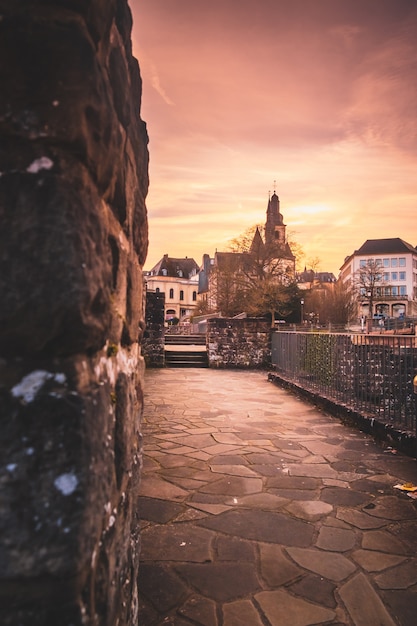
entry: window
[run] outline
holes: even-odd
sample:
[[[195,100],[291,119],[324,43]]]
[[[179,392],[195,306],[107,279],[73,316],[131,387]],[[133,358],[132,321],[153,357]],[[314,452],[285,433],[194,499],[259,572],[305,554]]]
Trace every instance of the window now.
[[[361,261],[360,259],[360,268],[366,267],[367,261],[362,259]]]
[[[383,261],[383,266],[386,267],[390,267],[390,260],[388,258],[384,258]]]
[[[392,272],[391,275],[392,281],[397,281],[398,279],[398,272]]]
[[[378,258],[380,259],[376,259],[376,265],[378,266],[382,266],[382,259]]]
[[[158,286],[155,291],[157,292],[155,293],[160,293],[160,289]]]
[[[197,299],[197,295],[196,291],[193,291],[192,297],[193,301],[196,301]]]
[[[179,300],[180,298],[180,300],[184,300],[184,291],[182,290],[180,290]]]
[[[396,258],[392,258],[391,261],[391,267],[397,267],[398,265],[398,259]]]
[[[391,292],[393,296],[397,296],[398,294],[398,287],[394,287],[394,285],[391,289]]]
[[[172,299],[174,298],[174,290],[172,287],[169,292],[169,298]]]
[[[388,272],[384,272],[383,275],[383,279],[385,282],[389,282],[390,278],[390,273]]]
[[[391,287],[385,287],[384,291],[384,295],[388,297],[389,296],[391,295]]]
[[[167,276],[167,269],[163,268],[165,269],[162,269],[162,274],[163,276]]]
[[[399,258],[399,266],[401,267],[405,267],[406,265],[406,261],[405,257],[401,257],[403,258]]]
[[[399,292],[401,296],[406,296],[407,294],[406,290],[406,286],[400,286],[399,288]]]
[[[404,271],[400,271],[399,274],[399,280],[401,281],[405,281],[406,279],[406,272]]]

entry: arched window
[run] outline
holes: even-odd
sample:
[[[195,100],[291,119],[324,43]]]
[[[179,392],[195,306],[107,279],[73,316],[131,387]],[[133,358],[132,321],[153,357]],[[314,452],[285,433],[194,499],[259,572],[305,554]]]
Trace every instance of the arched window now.
[[[170,288],[169,294],[169,298],[172,299],[174,298],[174,289],[172,288]]]
[[[182,290],[180,290],[180,295],[179,299],[182,300],[184,300],[184,291]]]
[[[196,301],[197,299],[197,295],[196,291],[193,291],[192,297],[193,301]]]
[[[155,291],[157,292],[155,293],[160,293],[160,289],[158,286]]]

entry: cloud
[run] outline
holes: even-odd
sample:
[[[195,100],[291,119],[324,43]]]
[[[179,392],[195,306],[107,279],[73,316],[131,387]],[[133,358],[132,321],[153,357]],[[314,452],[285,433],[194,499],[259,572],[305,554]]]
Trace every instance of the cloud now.
[[[155,91],[159,94],[166,104],[171,105],[169,106],[174,106],[174,103],[169,97],[161,85],[159,76],[156,68],[154,64],[150,64],[151,76],[151,84]]]
[[[268,194],[276,178],[284,219],[309,257],[321,257],[323,268],[336,273],[344,258],[369,238],[398,236],[417,244],[417,223],[414,216],[417,199],[417,36],[417,9],[414,2],[391,0],[371,0],[291,0],[241,0],[238,4],[215,0],[209,3],[193,0],[152,0],[151,4],[130,0],[134,16],[134,39],[143,79],[142,117],[146,120],[150,137],[150,190],[147,202],[150,220],[149,265],[165,254],[201,257],[202,253],[224,248],[227,242],[250,226],[264,221]],[[309,213],[299,207],[327,207],[327,211]]]

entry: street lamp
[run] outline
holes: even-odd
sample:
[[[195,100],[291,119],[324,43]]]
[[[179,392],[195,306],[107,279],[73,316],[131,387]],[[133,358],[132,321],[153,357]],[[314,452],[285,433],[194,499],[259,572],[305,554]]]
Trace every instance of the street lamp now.
[[[303,305],[304,307],[304,300],[303,297],[300,301],[301,307],[301,324],[303,324],[304,320]]]
[[[369,289],[367,292],[369,311],[369,317],[367,327],[368,325],[368,332],[372,332],[373,316],[373,294],[372,290]]]

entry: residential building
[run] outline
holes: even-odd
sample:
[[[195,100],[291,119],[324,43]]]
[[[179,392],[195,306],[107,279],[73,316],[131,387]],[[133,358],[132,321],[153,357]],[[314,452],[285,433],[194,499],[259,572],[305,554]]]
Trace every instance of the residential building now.
[[[149,271],[145,272],[144,276],[147,290],[165,294],[165,321],[168,322],[176,318],[181,322],[189,320],[192,315],[197,304],[198,282],[199,267],[193,258],[173,258],[165,254],[161,260]]]
[[[359,288],[358,299],[358,317],[381,315],[392,317],[413,316],[417,315],[417,249],[400,238],[367,240],[361,247],[346,258],[340,269],[340,279],[354,287],[361,268],[371,265],[380,268],[372,292],[363,287]]]

